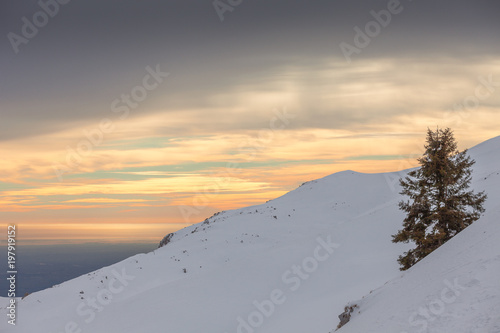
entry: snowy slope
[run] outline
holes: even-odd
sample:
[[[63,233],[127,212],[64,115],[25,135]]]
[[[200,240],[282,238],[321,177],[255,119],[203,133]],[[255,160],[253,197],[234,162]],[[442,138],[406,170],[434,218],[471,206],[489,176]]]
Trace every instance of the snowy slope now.
[[[350,322],[340,329],[338,333],[371,332],[401,333],[406,332],[449,332],[500,333],[500,192],[500,141],[498,137],[475,147],[469,154],[476,160],[474,189],[487,191],[486,215],[399,277],[357,302],[358,306]]]
[[[228,333],[239,332],[328,333],[338,324],[338,316],[348,301],[359,299],[377,289],[360,304],[363,311],[341,330],[348,332],[388,332],[392,329],[412,331],[404,322],[406,314],[418,308],[420,298],[427,299],[438,288],[444,288],[443,281],[470,271],[471,279],[463,278],[463,283],[470,283],[477,305],[470,305],[480,311],[482,305],[498,304],[498,295],[486,286],[500,280],[498,269],[498,245],[493,241],[498,238],[499,197],[498,154],[500,147],[500,136],[476,147],[469,152],[477,160],[474,184],[475,189],[486,189],[489,195],[487,215],[405,274],[399,271],[396,257],[408,248],[406,244],[392,244],[390,236],[400,228],[404,214],[397,209],[399,188],[394,181],[407,172],[387,174],[363,174],[347,171],[309,182],[289,193],[265,204],[220,213],[203,222],[176,232],[167,245],[153,252],[136,256],[46,290],[35,293],[18,302],[18,318],[16,327],[8,325],[6,320],[0,320],[0,332],[163,332],[186,333],[195,332]],[[446,313],[462,316],[450,306],[467,305],[473,300],[464,290],[462,296],[446,308]],[[380,310],[377,304],[403,298],[406,293],[414,304],[403,300],[393,306],[393,311]],[[0,298],[0,306],[4,312],[8,299]],[[425,282],[435,275],[433,284]],[[431,272],[439,268],[440,275]],[[442,332],[462,332],[456,330]]]

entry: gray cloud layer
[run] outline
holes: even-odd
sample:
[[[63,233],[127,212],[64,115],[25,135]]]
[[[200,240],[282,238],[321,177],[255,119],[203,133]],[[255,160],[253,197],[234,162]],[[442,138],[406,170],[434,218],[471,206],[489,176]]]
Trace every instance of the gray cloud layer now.
[[[173,75],[158,94],[144,105],[140,112],[221,106],[213,103],[212,96],[252,86],[268,86],[288,68],[299,68],[299,86],[303,85],[300,107],[311,109],[310,116],[303,117],[299,126],[327,126],[317,116],[330,113],[321,105],[315,105],[316,93],[307,90],[307,83],[321,90],[321,63],[330,58],[344,60],[339,43],[353,43],[354,26],[362,27],[373,18],[369,11],[386,9],[388,1],[351,1],[245,0],[231,12],[226,12],[224,22],[220,22],[211,0],[139,1],[83,1],[73,0],[59,8],[59,13],[48,22],[28,44],[19,46],[20,52],[15,54],[7,37],[10,31],[21,35],[22,17],[30,19],[40,8],[37,1],[10,2],[0,13],[1,46],[0,119],[0,140],[52,132],[82,122],[99,120],[108,113],[111,101],[141,81],[145,66],[159,64]],[[459,1],[400,1],[404,9],[362,53],[353,57],[360,60],[388,58],[407,59],[428,59],[448,57],[468,64],[499,56],[500,4],[495,0]],[[364,115],[355,116],[348,110],[337,110],[337,125],[349,118],[353,121],[367,119]],[[357,79],[367,80],[364,73]],[[246,126],[253,126],[250,118]]]

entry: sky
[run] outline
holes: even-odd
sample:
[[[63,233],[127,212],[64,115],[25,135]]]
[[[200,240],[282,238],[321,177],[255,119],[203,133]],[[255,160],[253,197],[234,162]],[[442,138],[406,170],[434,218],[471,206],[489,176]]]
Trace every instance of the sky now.
[[[159,241],[166,234],[203,220],[216,212],[266,202],[298,187],[301,183],[344,170],[373,173],[401,170],[417,165],[416,158],[422,154],[426,128],[451,127],[462,150],[499,135],[500,107],[500,3],[495,0],[456,1],[404,0],[398,1],[200,0],[130,1],[29,0],[4,3],[0,12],[0,224],[16,224],[19,238],[27,244],[77,243],[92,240],[115,242]]]

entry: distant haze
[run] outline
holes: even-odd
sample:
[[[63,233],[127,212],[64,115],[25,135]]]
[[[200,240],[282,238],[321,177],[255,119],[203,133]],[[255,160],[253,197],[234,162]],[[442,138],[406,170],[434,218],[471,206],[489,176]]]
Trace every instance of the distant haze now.
[[[20,297],[27,293],[31,293],[48,288],[79,276],[118,262],[136,254],[149,252],[156,248],[158,244],[118,244],[87,243],[83,244],[45,245],[19,247],[17,254],[18,260],[18,275],[16,295]],[[8,281],[5,279],[0,279],[0,296],[6,297],[8,289]],[[6,251],[2,251],[0,264],[0,268],[3,272],[7,272],[6,261]]]

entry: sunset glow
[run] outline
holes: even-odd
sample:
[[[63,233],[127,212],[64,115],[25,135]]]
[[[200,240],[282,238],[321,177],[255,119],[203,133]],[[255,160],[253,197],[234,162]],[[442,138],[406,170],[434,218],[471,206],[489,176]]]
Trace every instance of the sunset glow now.
[[[283,38],[244,25],[247,14],[242,5],[222,27],[214,13],[200,15],[195,34],[187,28],[184,36],[171,35],[152,41],[157,31],[146,25],[141,43],[148,45],[126,54],[121,50],[126,40],[98,42],[93,37],[103,35],[97,26],[74,36],[89,46],[77,51],[64,48],[71,38],[65,35],[65,26],[75,30],[70,17],[79,17],[78,4],[67,6],[66,21],[53,21],[31,44],[21,46],[19,54],[2,50],[7,65],[0,103],[2,115],[0,143],[0,223],[17,223],[24,242],[62,242],[147,240],[156,243],[166,234],[202,220],[219,211],[264,203],[296,188],[304,182],[344,170],[370,173],[395,171],[415,167],[422,152],[426,128],[452,127],[462,150],[499,134],[500,112],[500,63],[493,35],[485,34],[481,40],[472,37],[456,42],[453,38],[455,31],[444,31],[442,38],[450,41],[449,50],[436,49],[437,40],[422,42],[429,34],[416,32],[413,40],[399,36],[398,29],[416,31],[408,9],[349,64],[337,45],[343,41],[353,42],[353,27],[364,20],[344,22],[340,10],[332,10],[332,28],[324,29],[316,24],[315,16],[305,17],[311,37],[295,36],[293,24],[282,30]],[[224,28],[241,30],[247,38],[233,39]],[[348,8],[368,14],[371,8]],[[119,59],[109,60],[108,54],[116,54]],[[238,14],[244,22],[238,27]],[[23,16],[19,9],[13,17]]]

